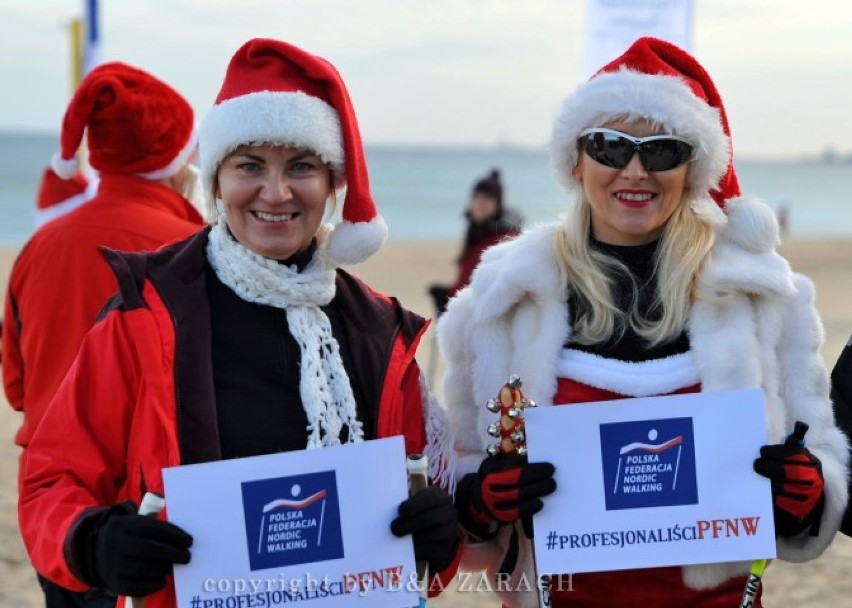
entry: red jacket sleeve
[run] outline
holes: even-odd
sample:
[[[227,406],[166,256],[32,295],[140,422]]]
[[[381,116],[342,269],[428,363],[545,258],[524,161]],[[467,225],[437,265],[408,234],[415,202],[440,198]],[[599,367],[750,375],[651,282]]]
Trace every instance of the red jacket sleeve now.
[[[125,476],[126,450],[138,384],[138,372],[133,365],[132,346],[120,318],[123,313],[113,313],[88,332],[75,361],[62,383],[28,448],[19,499],[19,524],[24,542],[36,570],[59,585],[75,590],[84,590],[86,586],[69,566],[66,553],[69,534],[76,522],[95,508],[108,507],[123,500],[121,493]]]
[[[421,453],[426,443],[426,434],[424,422],[422,398],[419,381],[420,371],[414,359],[414,355],[417,345],[428,325],[425,325],[415,338],[413,344],[407,346],[401,333],[397,334],[392,346],[380,401],[377,430],[377,437],[404,436],[406,454]]]

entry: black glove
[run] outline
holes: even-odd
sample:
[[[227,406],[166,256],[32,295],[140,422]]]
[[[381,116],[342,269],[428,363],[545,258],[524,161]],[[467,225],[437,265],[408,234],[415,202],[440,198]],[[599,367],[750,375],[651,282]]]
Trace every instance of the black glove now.
[[[541,498],[555,491],[554,466],[549,462],[529,463],[526,457],[513,453],[493,456],[483,460],[477,473],[468,474],[457,484],[456,497],[456,506],[461,524],[469,531],[483,539],[493,535],[499,525],[527,519],[542,509],[543,505]]]
[[[819,525],[824,507],[824,481],[820,460],[799,442],[789,440],[783,444],[765,445],[760,450],[761,457],[754,461],[754,471],[770,479],[772,490],[776,535],[783,537],[795,536],[810,527],[810,534],[816,536],[819,532]]]
[[[173,564],[187,564],[190,560],[189,548],[193,541],[192,537],[174,524],[157,520],[153,517],[124,513],[114,513],[107,518],[94,533],[87,558],[91,575],[97,584],[118,595],[141,597],[149,595],[165,587],[166,577],[172,575]]]
[[[452,500],[446,492],[437,486],[430,486],[401,503],[398,509],[399,516],[391,522],[391,532],[399,537],[411,534],[413,538],[415,559],[428,561],[430,572],[439,573],[452,563],[457,551],[459,542],[457,517]]]

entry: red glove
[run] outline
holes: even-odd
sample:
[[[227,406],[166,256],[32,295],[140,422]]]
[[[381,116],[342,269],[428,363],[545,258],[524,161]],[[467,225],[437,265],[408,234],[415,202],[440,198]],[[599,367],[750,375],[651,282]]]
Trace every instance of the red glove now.
[[[754,471],[770,479],[772,488],[776,535],[784,537],[795,536],[810,527],[810,534],[816,536],[819,532],[819,525],[824,507],[824,480],[820,461],[803,444],[804,431],[796,432],[783,444],[763,446],[760,451],[761,456],[754,463]]]
[[[466,529],[483,538],[492,535],[499,525],[530,517],[543,508],[542,497],[555,492],[554,467],[549,463],[528,463],[526,457],[515,454],[500,454],[483,460],[477,473],[468,474],[459,482],[456,492],[456,508],[459,514],[459,520]]]

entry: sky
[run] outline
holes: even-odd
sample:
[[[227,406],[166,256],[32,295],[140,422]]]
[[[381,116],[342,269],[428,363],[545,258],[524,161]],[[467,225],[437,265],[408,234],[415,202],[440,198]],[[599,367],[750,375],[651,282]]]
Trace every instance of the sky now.
[[[101,0],[102,59],[121,60],[152,72],[185,94],[200,117],[212,105],[232,53],[252,36],[284,39],[326,58],[338,67],[347,83],[366,144],[450,145],[543,147],[547,143],[553,119],[563,99],[585,80],[583,65],[587,0]],[[820,154],[828,149],[852,156],[852,2],[842,0],[695,0],[693,53],[712,76],[726,104],[736,156],[778,158]],[[0,101],[0,130],[57,133],[71,92],[68,21],[82,12],[83,0],[0,0],[0,80],[4,85]]]

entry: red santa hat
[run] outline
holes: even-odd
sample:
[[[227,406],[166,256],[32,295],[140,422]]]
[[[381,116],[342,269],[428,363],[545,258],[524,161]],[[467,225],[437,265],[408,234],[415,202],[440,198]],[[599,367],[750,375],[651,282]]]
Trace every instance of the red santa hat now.
[[[238,49],[232,58],[214,106],[202,120],[199,132],[199,161],[205,192],[209,195],[213,192],[217,170],[222,160],[240,145],[265,143],[297,146],[312,150],[330,165],[337,186],[347,185],[341,218],[329,238],[327,252],[335,263],[356,263],[367,259],[381,247],[387,238],[387,226],[377,211],[370,192],[366,161],[355,113],[345,85],[338,71],[328,61],[284,42],[268,39],[252,39]]]
[[[693,56],[671,43],[651,37],[644,37],[637,40],[620,56],[605,66],[566,99],[555,121],[550,145],[552,164],[558,180],[571,191],[580,187],[571,172],[578,159],[577,141],[583,129],[602,126],[615,118],[644,119],[660,124],[669,132],[685,138],[694,145],[694,155],[690,169],[689,182],[694,193],[705,193],[724,211],[726,201],[740,195],[740,188],[734,168],[728,121],[721,98],[709,75]]]
[[[69,179],[60,178],[51,168],[46,168],[43,174],[36,201],[35,221],[38,227],[75,209],[92,197],[96,188],[96,184],[91,184],[82,173],[78,172]]]
[[[176,174],[187,163],[195,148],[196,140],[193,111],[189,103],[173,88],[145,71],[119,62],[101,64],[91,71],[79,85],[65,113],[61,136],[61,152],[53,158],[52,167],[61,178],[69,179],[78,172],[76,153],[86,131],[90,166],[102,173],[133,174],[156,181]]]

